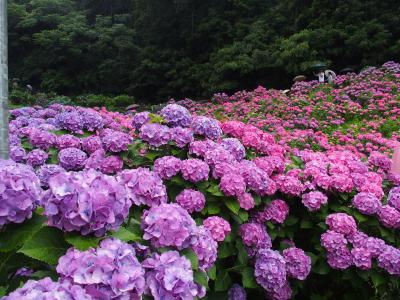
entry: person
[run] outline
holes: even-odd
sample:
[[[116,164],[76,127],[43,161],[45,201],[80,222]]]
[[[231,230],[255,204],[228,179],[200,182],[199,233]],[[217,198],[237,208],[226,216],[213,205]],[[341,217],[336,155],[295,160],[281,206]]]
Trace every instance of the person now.
[[[324,73],[327,79],[328,84],[329,83],[334,83],[332,82],[336,79],[336,75],[335,72],[334,72],[331,70],[325,70],[325,72]]]
[[[325,76],[324,71],[320,70],[322,71],[318,71],[320,72],[316,74],[314,72],[314,75],[318,77],[319,84],[320,83],[324,83],[325,81]]]

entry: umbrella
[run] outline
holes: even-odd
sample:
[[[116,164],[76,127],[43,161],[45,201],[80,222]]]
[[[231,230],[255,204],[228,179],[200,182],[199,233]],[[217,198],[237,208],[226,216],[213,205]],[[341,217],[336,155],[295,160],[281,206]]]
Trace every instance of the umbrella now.
[[[316,62],[318,63],[314,63],[313,66],[312,64],[310,68],[314,71],[319,71],[324,69],[328,66],[325,63],[321,62]]]
[[[341,74],[352,73],[354,72],[354,69],[349,67],[348,67],[346,68],[345,68],[341,70],[340,71]]]
[[[300,81],[304,81],[306,80],[306,76],[304,75],[299,75],[295,77],[294,76],[293,81],[296,82]]]

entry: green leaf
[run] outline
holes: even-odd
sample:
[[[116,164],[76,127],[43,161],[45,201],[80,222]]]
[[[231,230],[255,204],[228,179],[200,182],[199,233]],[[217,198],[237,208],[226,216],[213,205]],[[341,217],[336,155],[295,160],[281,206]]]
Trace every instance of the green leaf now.
[[[211,184],[211,186],[207,189],[207,193],[208,192],[214,196],[219,197],[223,197],[224,195],[217,184]]]
[[[190,248],[187,248],[180,253],[184,255],[184,256],[190,260],[192,267],[193,270],[198,270],[199,264],[198,258],[196,253]]]
[[[217,270],[216,265],[213,265],[207,272],[208,276],[211,280],[215,280],[216,278],[216,274]]]
[[[208,214],[213,215],[218,214],[220,212],[220,208],[218,204],[216,203],[208,202],[206,206]]]
[[[239,213],[239,218],[244,222],[246,222],[248,220],[249,216],[249,215],[246,211],[240,210]]]
[[[135,241],[136,242],[141,241],[141,237],[137,235],[133,232],[124,227],[120,227],[118,231],[110,233],[110,236],[117,238],[125,242]]]
[[[303,219],[301,222],[300,227],[303,229],[308,229],[313,228],[313,224],[308,220]]]
[[[319,260],[319,263],[315,265],[316,266],[312,268],[312,271],[315,273],[322,275],[328,274],[330,272],[330,268],[329,267],[323,260]]]
[[[98,246],[98,244],[101,239],[102,238],[91,236],[83,236],[78,233],[73,232],[75,233],[68,233],[64,235],[65,241],[66,241],[77,249],[83,251],[84,251],[90,248],[94,248]]]
[[[290,216],[288,216],[285,221],[285,225],[289,226],[293,225],[297,223],[299,219],[296,217],[292,215]]]
[[[196,271],[195,273],[194,271],[194,281],[199,284],[207,288],[208,288],[208,281],[207,274],[204,272],[200,271]]]
[[[368,220],[368,217],[367,217],[356,211],[354,211],[353,214],[357,221],[360,223],[364,222]]]
[[[0,233],[0,252],[7,252],[18,249],[20,247],[35,234],[42,228],[46,220],[47,219],[36,214],[33,214],[32,218],[20,224],[9,224],[6,226],[4,231]]]
[[[63,235],[61,231],[55,228],[49,227],[44,227],[38,232],[29,240],[28,240],[18,252],[22,253],[29,257],[42,261],[49,264],[54,265],[58,262],[59,257],[63,255],[69,247],[65,241]]]
[[[242,275],[242,281],[243,287],[248,288],[257,288],[258,286],[255,279],[254,273],[254,269],[250,267],[247,267],[243,269],[241,273]]]
[[[224,203],[228,208],[231,211],[236,215],[237,215],[240,209],[240,206],[237,200],[232,198],[228,198],[226,199],[225,199]]]
[[[235,250],[232,244],[231,243],[223,242],[218,248],[218,257],[219,259],[228,257],[233,255],[234,253],[235,255]]]
[[[0,297],[2,297],[6,295],[7,293],[8,286],[0,286]]]
[[[217,278],[215,282],[215,291],[227,291],[232,284],[231,278],[226,270],[219,270],[217,273]]]
[[[241,264],[247,264],[248,258],[247,252],[243,244],[239,238],[236,242],[236,248],[238,251],[238,259]]]
[[[377,272],[373,271],[375,272],[371,272],[370,276],[373,283],[375,287],[376,288],[383,284],[386,280],[384,276],[381,273]]]

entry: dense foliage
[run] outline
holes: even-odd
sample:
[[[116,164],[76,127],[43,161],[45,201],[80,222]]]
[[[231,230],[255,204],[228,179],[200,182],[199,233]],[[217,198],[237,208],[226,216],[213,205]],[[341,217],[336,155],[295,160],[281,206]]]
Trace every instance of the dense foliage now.
[[[392,173],[390,154],[399,144],[399,135],[390,126],[398,128],[400,113],[400,65],[389,61],[381,68],[371,68],[358,75],[351,74],[337,78],[333,84],[303,83],[294,85],[288,97],[278,91],[259,88],[251,92],[240,92],[230,96],[219,93],[207,107],[189,100],[168,104],[155,115],[145,111],[132,116],[105,110],[53,104],[46,108],[38,106],[11,110],[10,131],[11,160],[0,162],[0,291],[7,299],[141,299],[224,299],[237,300],[252,299],[395,299],[399,295],[400,257],[400,174]],[[349,116],[349,112],[356,112],[361,119]],[[197,110],[199,114],[192,114],[187,108]]]
[[[314,61],[328,62],[336,71],[349,65],[360,69],[365,66],[380,64],[389,59],[396,59],[400,50],[400,8],[396,0],[379,1],[375,0],[332,1],[324,0],[270,0],[266,1],[244,0],[100,0],[9,0],[9,10],[10,78],[19,77],[24,85],[31,84],[37,90],[67,95],[88,93],[107,94],[128,94],[147,102],[164,100],[168,97],[208,97],[215,92],[227,92],[254,88],[258,85],[280,87],[287,86],[293,76],[306,71]]]

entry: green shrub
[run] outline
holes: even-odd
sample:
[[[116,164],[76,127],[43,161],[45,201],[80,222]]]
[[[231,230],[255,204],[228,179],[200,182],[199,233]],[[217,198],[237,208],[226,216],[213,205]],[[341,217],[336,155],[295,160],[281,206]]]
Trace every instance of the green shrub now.
[[[35,97],[29,92],[19,89],[12,89],[10,92],[9,98],[11,103],[15,105],[31,105],[35,104]]]

